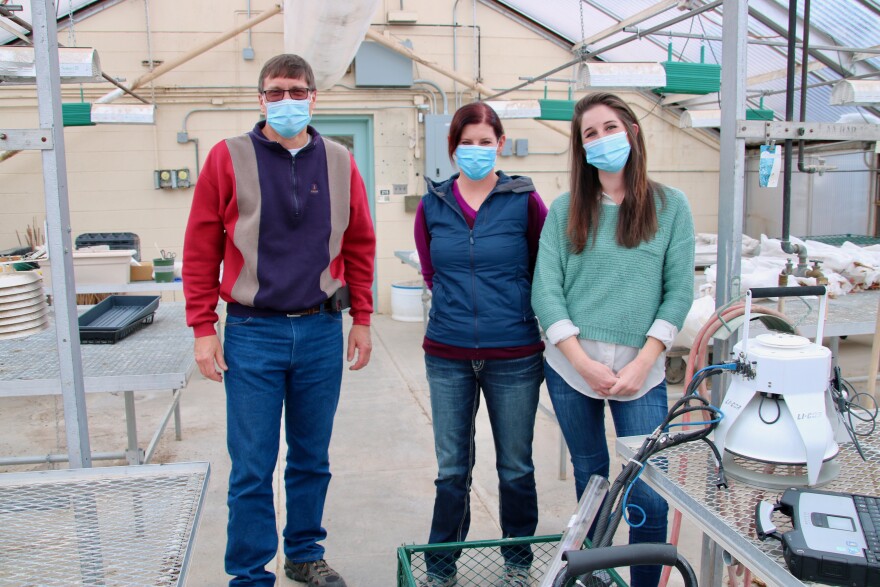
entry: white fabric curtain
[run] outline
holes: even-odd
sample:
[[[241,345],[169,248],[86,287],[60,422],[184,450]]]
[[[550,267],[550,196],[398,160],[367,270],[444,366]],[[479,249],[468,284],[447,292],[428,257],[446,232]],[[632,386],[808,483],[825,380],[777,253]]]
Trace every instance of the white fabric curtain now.
[[[327,89],[339,81],[352,61],[380,5],[380,0],[284,0],[284,44],[285,52],[297,54],[307,60],[313,68],[318,89]]]

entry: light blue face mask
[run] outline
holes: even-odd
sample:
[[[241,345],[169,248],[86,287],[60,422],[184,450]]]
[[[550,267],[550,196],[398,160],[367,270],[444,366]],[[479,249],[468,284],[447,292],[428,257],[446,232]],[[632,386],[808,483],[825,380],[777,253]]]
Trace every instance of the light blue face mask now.
[[[311,117],[309,110],[310,99],[298,100],[285,99],[275,102],[266,102],[267,122],[281,136],[288,139],[295,137],[309,124]]]
[[[587,162],[600,170],[612,173],[616,173],[623,169],[629,157],[631,149],[626,132],[624,131],[600,138],[584,145]]]
[[[456,162],[459,168],[465,176],[474,181],[478,181],[486,177],[494,168],[496,160],[497,150],[495,146],[487,147],[472,145],[459,145],[455,151],[455,156]]]

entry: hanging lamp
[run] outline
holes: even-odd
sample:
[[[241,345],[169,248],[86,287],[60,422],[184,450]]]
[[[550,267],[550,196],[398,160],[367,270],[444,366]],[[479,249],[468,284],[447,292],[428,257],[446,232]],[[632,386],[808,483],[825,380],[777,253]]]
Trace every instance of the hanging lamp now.
[[[664,67],[666,74],[666,84],[654,90],[657,94],[688,94],[703,95],[720,91],[721,69],[720,65],[712,63],[705,63],[705,46],[701,46],[700,57],[700,63],[695,63],[680,61],[673,61],[672,43],[668,43],[668,59],[660,65]]]

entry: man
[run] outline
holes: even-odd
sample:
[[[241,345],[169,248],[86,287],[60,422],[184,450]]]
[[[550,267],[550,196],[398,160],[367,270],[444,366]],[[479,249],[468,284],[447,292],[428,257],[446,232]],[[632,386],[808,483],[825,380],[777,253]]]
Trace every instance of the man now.
[[[227,405],[227,444],[232,464],[229,483],[226,570],[233,577],[229,586],[272,586],[276,577],[264,567],[278,551],[272,480],[278,453],[280,421],[283,411],[287,446],[285,481],[287,513],[283,544],[286,576],[313,586],[345,587],[345,582],[324,560],[322,516],[330,475],[328,450],[342,376],[342,311],[350,294],[352,323],[346,354],[352,370],[362,369],[369,361],[371,349],[372,282],[375,241],[364,184],[353,159],[344,147],[322,138],[309,124],[317,95],[312,67],[298,55],[284,54],[271,58],[262,68],[258,84],[260,111],[267,117],[248,133],[216,144],[209,154],[197,182],[185,238],[183,278],[188,325],[194,329],[196,361],[204,377],[225,382]],[[215,331],[217,295],[228,303],[223,347]]]

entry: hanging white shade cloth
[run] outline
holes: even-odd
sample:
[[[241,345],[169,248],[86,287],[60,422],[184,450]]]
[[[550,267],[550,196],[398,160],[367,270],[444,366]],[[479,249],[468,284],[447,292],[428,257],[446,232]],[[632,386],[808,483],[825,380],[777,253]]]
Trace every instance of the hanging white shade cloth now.
[[[380,5],[379,0],[338,0],[323,2],[296,0],[284,0],[284,52],[298,54],[309,62],[314,71],[317,89],[329,89],[342,78],[363,41],[372,19]]]

